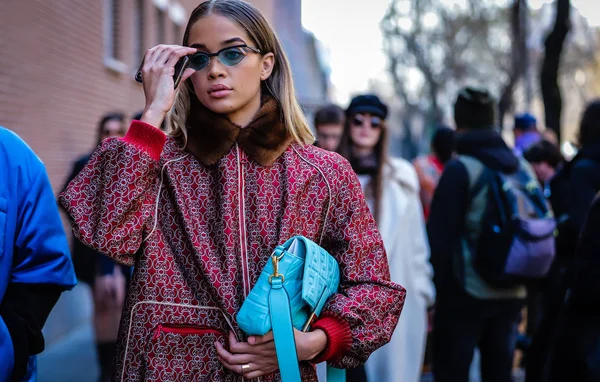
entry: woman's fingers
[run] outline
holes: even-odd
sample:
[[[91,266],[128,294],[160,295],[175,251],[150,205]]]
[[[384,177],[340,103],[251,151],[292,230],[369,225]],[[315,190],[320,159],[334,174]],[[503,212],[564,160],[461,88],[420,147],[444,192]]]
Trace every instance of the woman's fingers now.
[[[170,51],[170,54],[165,64],[165,66],[172,66],[174,67],[181,58],[188,55],[192,54],[196,52],[195,48],[180,47]]]
[[[195,53],[198,49],[174,45],[159,45],[152,48],[146,53],[144,60],[143,71],[148,73],[150,70],[161,71],[166,68],[174,67],[179,59],[187,55]]]
[[[221,343],[217,342],[216,341],[215,346],[219,357],[228,363],[232,365],[240,364],[244,364],[249,362],[253,359],[254,355],[245,353],[243,354],[239,354],[231,353],[225,349]]]
[[[158,58],[164,49],[164,47],[160,45],[158,45],[148,50],[145,55],[144,60],[143,70],[147,72],[148,71],[156,64]]]
[[[258,345],[273,341],[274,340],[273,333],[271,330],[270,332],[269,332],[263,336],[252,336],[248,338],[248,343],[252,345]]]
[[[274,372],[278,369],[277,366],[269,366],[255,369],[254,371],[253,368],[254,364],[250,364],[249,370],[248,372],[244,374],[244,378],[249,380],[260,377],[264,375],[273,373]]]
[[[218,358],[220,363],[227,369],[237,374],[242,375],[243,375],[243,371],[241,365],[232,364],[228,362],[219,356]]]
[[[181,83],[185,82],[185,80],[186,80],[192,76],[195,72],[195,70],[191,68],[187,68],[183,74],[180,83],[180,85],[181,87]]]

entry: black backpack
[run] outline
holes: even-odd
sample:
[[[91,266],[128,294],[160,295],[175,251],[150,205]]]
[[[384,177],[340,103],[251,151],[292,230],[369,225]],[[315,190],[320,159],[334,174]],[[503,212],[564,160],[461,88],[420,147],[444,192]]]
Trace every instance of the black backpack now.
[[[507,175],[489,168],[473,158],[462,161],[468,166],[481,166],[480,175],[470,190],[470,200],[481,192],[486,192],[486,202],[480,225],[480,232],[478,237],[468,244],[472,252],[474,268],[484,281],[495,288],[513,288],[527,281],[543,278],[547,275],[555,256],[555,240],[556,222],[546,202],[538,183],[527,170],[527,164],[522,162],[517,172]]]

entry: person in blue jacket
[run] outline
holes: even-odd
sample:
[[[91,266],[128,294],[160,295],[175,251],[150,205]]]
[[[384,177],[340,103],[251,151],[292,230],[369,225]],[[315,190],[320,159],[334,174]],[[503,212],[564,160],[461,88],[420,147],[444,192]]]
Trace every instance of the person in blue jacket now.
[[[46,170],[43,163],[20,137],[11,131],[0,126],[0,381],[35,380],[35,355],[44,350],[42,329],[49,314],[62,292],[72,288],[76,282],[67,240]]]

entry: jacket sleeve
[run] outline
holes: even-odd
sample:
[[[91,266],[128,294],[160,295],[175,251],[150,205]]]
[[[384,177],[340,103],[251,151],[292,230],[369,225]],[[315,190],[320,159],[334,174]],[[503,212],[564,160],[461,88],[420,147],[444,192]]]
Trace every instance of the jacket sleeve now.
[[[451,268],[452,255],[464,230],[465,219],[468,203],[469,179],[467,171],[463,164],[457,160],[452,160],[445,168],[434,194],[430,215],[427,224],[427,228],[431,253],[431,261],[434,273],[434,282],[438,295],[442,292],[445,279]]]
[[[127,135],[122,139],[111,138],[104,141],[95,151],[87,164],[60,196],[60,202],[70,217],[75,237],[86,245],[124,264],[133,265],[135,260],[133,256],[141,245],[143,232],[146,224],[154,214],[153,207],[157,196],[159,165],[159,158],[166,140],[165,134],[155,127],[139,121],[133,121]]]
[[[340,289],[328,301],[320,318],[312,327],[324,330],[328,337],[328,344],[325,350],[314,362],[328,361],[333,367],[350,368],[363,364],[372,352],[389,342],[396,326],[405,300],[405,288],[391,282],[388,262],[383,243],[375,222],[365,201],[360,183],[346,160],[338,164],[337,178],[332,181],[332,200],[323,247],[339,261],[341,273]]]
[[[585,221],[592,202],[598,190],[596,182],[598,167],[596,163],[589,160],[583,159],[575,164],[571,171],[569,190],[570,194],[569,219],[570,228],[575,232],[580,233]]]

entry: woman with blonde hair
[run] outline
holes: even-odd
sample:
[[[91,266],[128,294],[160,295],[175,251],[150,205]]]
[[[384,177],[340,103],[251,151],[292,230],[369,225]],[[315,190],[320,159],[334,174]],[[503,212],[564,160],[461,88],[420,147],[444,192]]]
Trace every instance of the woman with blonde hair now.
[[[296,235],[302,235],[321,245],[339,262],[341,274],[340,288],[327,303],[309,332],[295,332],[295,340],[303,381],[316,381],[315,363],[327,361],[334,367],[347,368],[362,364],[373,351],[390,340],[404,302],[405,289],[391,282],[384,247],[361,191],[360,185],[349,164],[341,157],[312,146],[314,139],[295,97],[290,65],[273,29],[254,6],[239,0],[204,1],[191,14],[181,46],[160,45],[147,51],[142,70],[146,105],[141,121],[134,121],[124,139],[106,139],[60,198],[71,217],[75,235],[86,244],[122,263],[135,265],[121,326],[115,380],[189,380],[234,381],[260,377],[264,381],[280,381],[273,336],[247,336],[237,327],[236,315],[276,246]],[[179,87],[174,91],[175,64],[184,56],[190,57],[190,67],[184,71]],[[166,117],[170,131],[166,135],[158,128]]]

